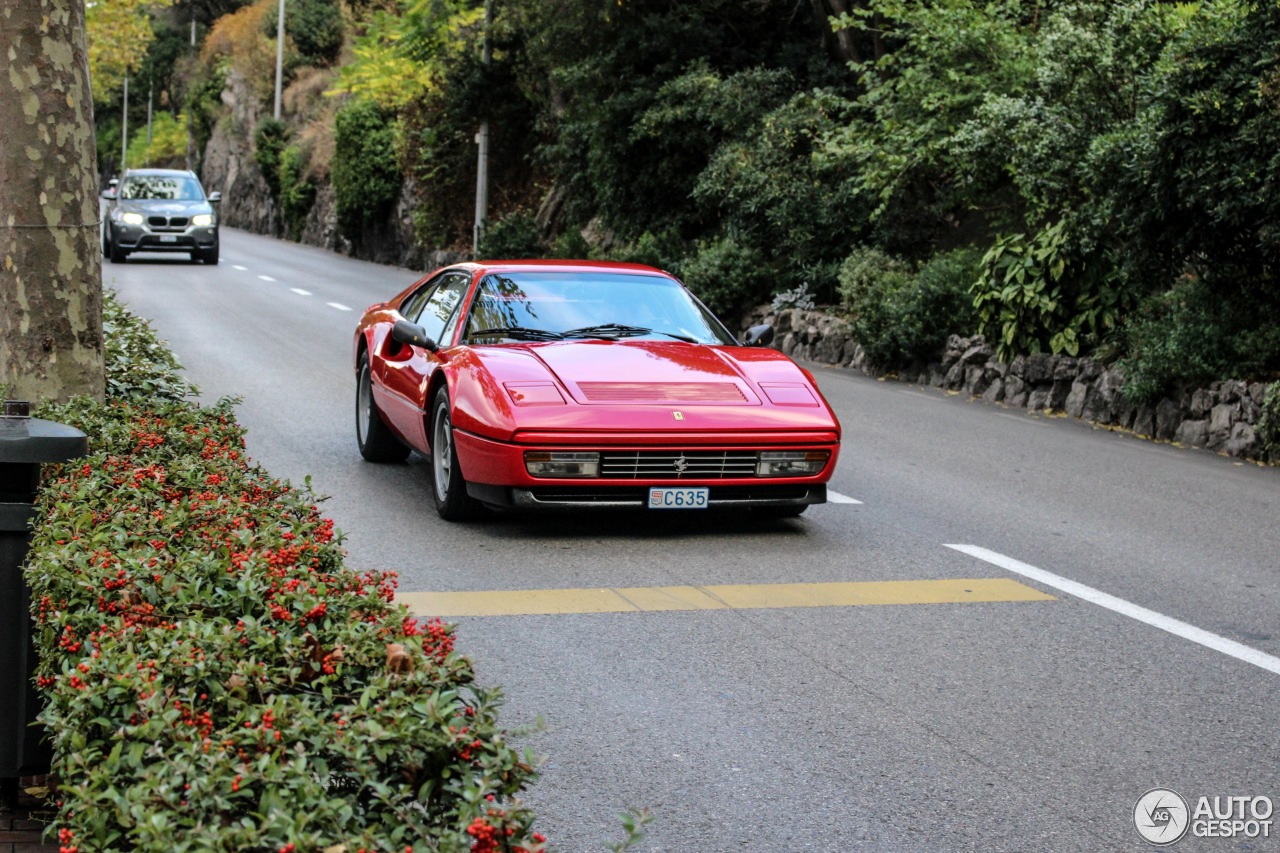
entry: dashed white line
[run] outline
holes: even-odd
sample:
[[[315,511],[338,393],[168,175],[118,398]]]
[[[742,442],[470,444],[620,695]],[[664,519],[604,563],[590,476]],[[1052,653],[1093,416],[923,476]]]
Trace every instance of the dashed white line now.
[[[238,265],[234,265],[233,263],[233,269],[240,271],[247,271],[248,268],[244,266]]]
[[[834,491],[828,489],[827,494],[827,499],[829,503],[845,504],[862,505],[861,501]]]
[[[257,277],[261,280],[269,282],[273,282],[278,281],[270,276],[259,274]]]
[[[341,311],[349,311],[353,310],[349,307],[335,302],[327,302],[326,305]]]
[[[1087,586],[1051,573],[990,550],[971,545],[949,544],[948,547],[1126,616],[1276,674],[1280,674],[1280,659],[1250,647]]]
[[[290,288],[291,291],[299,295],[306,296],[312,295],[310,291],[298,288]]]

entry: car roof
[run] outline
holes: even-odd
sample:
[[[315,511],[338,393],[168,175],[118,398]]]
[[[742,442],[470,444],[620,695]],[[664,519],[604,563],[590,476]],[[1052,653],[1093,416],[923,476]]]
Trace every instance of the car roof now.
[[[155,176],[194,177],[194,172],[187,170],[168,169],[156,168],[144,168],[142,169],[127,169],[125,175],[126,177],[134,175]]]
[[[620,262],[553,259],[524,259],[522,260],[483,260],[459,264],[459,267],[473,270],[480,273],[532,271],[541,272],[627,272],[666,277],[671,277],[669,273],[647,265]]]

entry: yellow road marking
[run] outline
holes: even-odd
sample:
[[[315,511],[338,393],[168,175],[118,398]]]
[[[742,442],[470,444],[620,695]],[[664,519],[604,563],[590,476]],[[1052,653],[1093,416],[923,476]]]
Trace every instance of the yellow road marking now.
[[[623,588],[512,590],[453,592],[411,592],[399,594],[396,600],[409,606],[416,615],[445,617],[746,609],[844,606],[1047,601],[1055,597],[1008,578],[865,582],[649,587]]]

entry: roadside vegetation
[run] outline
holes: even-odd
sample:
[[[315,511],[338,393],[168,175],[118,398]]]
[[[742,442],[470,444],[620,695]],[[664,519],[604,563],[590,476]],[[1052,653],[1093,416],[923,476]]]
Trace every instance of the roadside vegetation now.
[[[593,256],[654,263],[676,273],[724,315],[796,291],[851,318],[872,360],[888,367],[938,352],[947,335],[982,333],[1005,358],[1037,351],[1086,355],[1123,366],[1131,398],[1150,402],[1182,385],[1231,378],[1273,381],[1280,375],[1280,192],[1280,6],[1244,0],[1171,3],[1154,0],[944,0],[817,0],[813,2],[494,0],[490,64],[482,60],[483,4],[478,0],[291,0],[286,33],[286,114],[282,123],[241,129],[257,140],[258,161],[280,211],[280,232],[296,237],[321,187],[333,187],[339,227],[356,252],[397,201],[409,200],[422,246],[470,251],[477,125],[491,121],[491,210],[480,255]],[[275,0],[217,0],[204,6],[200,48],[174,51],[186,34],[184,12],[150,7],[154,39],[137,66],[152,69],[172,111],[189,118],[198,146],[228,113],[219,98],[234,79],[270,113]],[[105,164],[120,147],[109,117],[99,125]]]
[[[40,663],[36,679],[48,703],[42,718],[54,742],[58,841],[63,851],[411,851],[540,851],[545,844],[516,795],[535,779],[530,757],[515,750],[497,720],[500,691],[477,686],[469,661],[455,650],[452,626],[420,622],[394,601],[395,572],[357,572],[344,565],[339,533],[318,511],[315,494],[278,481],[249,462],[232,400],[198,407],[173,358],[143,322],[106,298],[108,400],[105,405],[79,399],[38,413],[83,429],[92,438],[89,457],[48,469],[28,565]]]

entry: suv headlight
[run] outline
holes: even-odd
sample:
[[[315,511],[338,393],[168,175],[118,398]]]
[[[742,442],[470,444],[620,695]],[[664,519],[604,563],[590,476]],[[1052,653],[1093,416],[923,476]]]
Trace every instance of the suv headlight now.
[[[191,220],[193,225],[202,227],[207,226],[211,226],[213,223],[213,214],[196,214]]]
[[[134,225],[140,225],[144,222],[144,218],[141,214],[134,212],[124,212],[120,217],[125,224]]]
[[[524,454],[526,469],[532,477],[574,478],[579,477],[598,477],[600,453],[592,452],[555,452],[529,451]]]
[[[805,476],[819,473],[826,464],[830,455],[828,451],[762,451],[759,455],[756,473],[758,477],[776,477]]]

